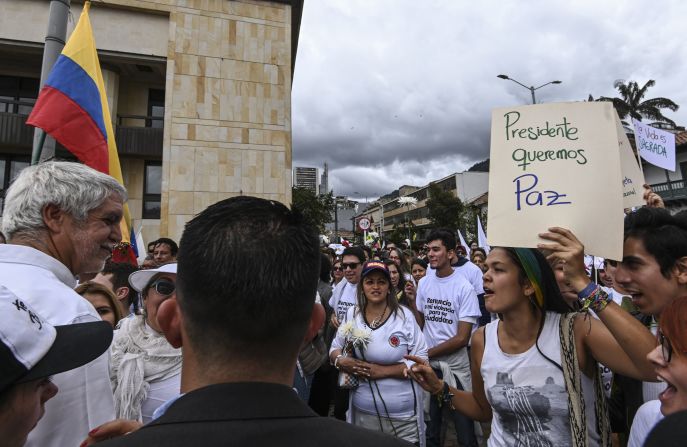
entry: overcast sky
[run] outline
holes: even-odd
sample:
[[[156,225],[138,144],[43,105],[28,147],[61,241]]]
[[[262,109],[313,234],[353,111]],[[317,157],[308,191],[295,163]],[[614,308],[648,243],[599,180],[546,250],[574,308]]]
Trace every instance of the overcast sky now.
[[[423,185],[454,172],[459,172],[488,157],[491,108],[530,103],[530,90],[495,76],[502,73],[535,87],[555,79],[563,82],[536,90],[537,102],[577,101],[592,96],[617,96],[612,84],[618,79],[639,81],[657,80],[646,97],[666,96],[683,107],[676,113],[665,111],[679,125],[687,125],[687,48],[683,23],[687,14],[687,2],[653,0],[493,1],[441,0],[305,0],[292,92],[293,166],[330,167],[330,186],[337,195],[348,195],[355,198],[378,197],[405,184]]]

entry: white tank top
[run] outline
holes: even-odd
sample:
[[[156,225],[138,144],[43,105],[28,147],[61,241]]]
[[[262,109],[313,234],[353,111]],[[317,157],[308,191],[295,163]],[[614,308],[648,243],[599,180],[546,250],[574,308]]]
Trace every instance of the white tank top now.
[[[503,352],[499,346],[497,333],[499,324],[499,319],[488,324],[485,329],[485,347],[481,367],[486,396],[493,410],[493,417],[491,435],[488,441],[488,447],[515,446],[567,447],[572,445],[568,405],[568,397],[562,371],[539,353],[535,344],[525,352],[518,354],[508,354]],[[544,325],[538,342],[540,350],[548,357],[560,365],[561,359],[559,328],[560,315],[552,312],[547,312]],[[594,405],[585,398],[587,413],[594,412]],[[593,439],[588,445],[596,445]]]

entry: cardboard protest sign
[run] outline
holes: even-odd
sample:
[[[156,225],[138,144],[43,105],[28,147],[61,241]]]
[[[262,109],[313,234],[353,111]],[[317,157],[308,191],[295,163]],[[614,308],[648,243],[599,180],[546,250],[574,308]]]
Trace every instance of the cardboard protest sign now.
[[[674,134],[647,125],[633,119],[632,121],[635,131],[635,138],[637,149],[641,157],[650,163],[661,168],[674,172],[676,167],[675,154],[675,138]]]
[[[645,183],[644,175],[639,166],[638,161],[633,152],[626,134],[617,114],[615,118],[618,137],[623,187],[623,208],[630,208],[644,206],[643,193],[643,186]]]
[[[615,121],[616,113],[610,103],[596,102],[545,104],[495,109],[492,114],[488,220],[487,232],[489,245],[496,246],[535,247],[542,241],[537,235],[553,226],[569,228],[584,244],[586,253],[613,259],[621,259],[623,239],[623,192],[617,131]]]

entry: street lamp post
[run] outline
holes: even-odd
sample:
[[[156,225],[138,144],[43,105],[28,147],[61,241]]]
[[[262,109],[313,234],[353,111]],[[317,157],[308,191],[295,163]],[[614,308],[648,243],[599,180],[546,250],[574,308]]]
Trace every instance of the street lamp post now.
[[[529,86],[529,87],[522,83],[508,76],[500,73],[497,77],[504,80],[509,80],[529,90],[531,94],[532,98],[532,104],[536,104],[535,91],[541,88],[550,84],[561,84],[563,81],[557,80],[551,81],[541,85],[539,87]]]

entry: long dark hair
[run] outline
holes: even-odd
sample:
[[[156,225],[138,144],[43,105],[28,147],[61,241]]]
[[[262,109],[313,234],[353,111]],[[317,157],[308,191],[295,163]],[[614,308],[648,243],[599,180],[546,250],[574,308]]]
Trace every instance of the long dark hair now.
[[[573,311],[563,298],[555,278],[555,275],[549,263],[540,251],[536,249],[528,248],[501,247],[517,267],[519,271],[519,278],[522,285],[527,281],[536,282],[541,290],[543,297],[543,305],[539,304],[536,299],[530,299],[533,312],[541,315],[541,319],[536,338],[535,343],[536,348],[543,357],[562,371],[561,365],[544,354],[539,347],[538,342],[545,323],[546,316],[546,312],[553,312],[559,314],[565,314]],[[532,255],[538,267],[538,273],[540,273],[541,278],[530,279],[527,274],[520,257],[517,251],[525,251]]]

